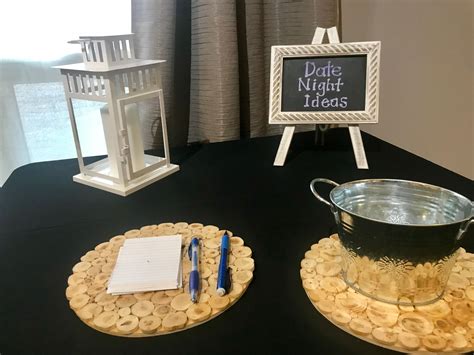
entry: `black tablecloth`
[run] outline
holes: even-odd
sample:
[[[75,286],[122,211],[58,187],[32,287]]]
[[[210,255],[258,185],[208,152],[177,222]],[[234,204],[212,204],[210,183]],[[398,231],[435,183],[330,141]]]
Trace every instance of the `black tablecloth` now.
[[[293,354],[302,352],[325,354],[382,354],[390,352],[353,337],[335,327],[317,312],[306,296],[299,277],[300,262],[310,245],[335,231],[334,222],[327,206],[317,201],[309,191],[309,181],[315,177],[326,177],[339,182],[372,177],[408,179],[436,184],[456,191],[472,199],[474,194],[472,181],[368,135],[363,134],[370,170],[366,171],[356,169],[347,128],[329,132],[324,148],[313,145],[314,133],[296,134],[286,165],[282,167],[272,167],[280,136],[213,144],[177,150],[172,160],[181,165],[181,171],[125,198],[72,182],[72,176],[78,172],[77,160],[69,160],[31,164],[16,170],[0,191],[0,263],[2,267],[0,290],[0,354],[5,355],[24,353],[99,354],[137,354],[146,353],[169,354]],[[164,336],[140,339],[129,339],[105,335],[88,327],[70,310],[64,294],[71,268],[83,254],[101,242],[132,228],[167,221],[185,221],[219,225],[244,238],[246,244],[252,248],[256,266],[252,283],[241,299],[233,306],[214,320],[186,331]],[[474,239],[471,234],[464,242],[466,249],[474,250]]]

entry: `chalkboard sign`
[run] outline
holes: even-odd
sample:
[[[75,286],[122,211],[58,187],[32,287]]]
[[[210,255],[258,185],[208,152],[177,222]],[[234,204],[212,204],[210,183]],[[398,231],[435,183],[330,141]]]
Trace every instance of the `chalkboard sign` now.
[[[366,69],[366,56],[350,56],[303,58],[283,58],[282,108],[281,112],[314,111],[363,111],[365,107]]]
[[[380,42],[359,42],[353,43],[289,46],[272,46],[272,51],[269,122],[273,124],[348,123],[376,123],[378,119],[378,102]]]

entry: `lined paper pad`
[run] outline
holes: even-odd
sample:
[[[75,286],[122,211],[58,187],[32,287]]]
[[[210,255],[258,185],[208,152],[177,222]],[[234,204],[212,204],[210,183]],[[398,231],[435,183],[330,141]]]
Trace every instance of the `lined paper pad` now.
[[[182,286],[181,261],[181,252],[182,240],[181,235],[175,235],[171,236],[151,237],[143,238],[127,239],[119,251],[116,264],[111,276],[108,287],[107,293],[116,294],[124,294],[158,290],[175,289]]]

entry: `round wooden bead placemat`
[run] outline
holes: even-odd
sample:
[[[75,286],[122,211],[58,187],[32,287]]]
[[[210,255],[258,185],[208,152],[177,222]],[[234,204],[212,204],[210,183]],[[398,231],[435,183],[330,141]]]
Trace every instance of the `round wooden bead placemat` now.
[[[229,293],[221,297],[216,294],[217,272],[219,263],[221,238],[225,231],[215,226],[196,223],[179,222],[179,223],[162,223],[158,225],[150,225],[128,231],[123,234],[112,237],[109,241],[101,243],[81,257],[81,261],[73,266],[73,274],[69,276],[66,294],[70,307],[85,324],[99,331],[112,335],[128,337],[143,337],[163,335],[187,329],[211,320],[222,313],[237,301],[246,290],[253,277],[254,262],[251,249],[244,245],[243,239],[227,231],[230,237],[230,248],[228,262],[231,269],[232,283]],[[173,290],[138,293],[130,295],[114,296],[106,293],[107,284],[114,267],[119,249],[127,238],[156,237],[181,233],[185,252],[193,236],[200,238],[200,265],[201,287],[198,303],[191,303],[189,292],[189,272],[192,266],[187,253],[183,252],[183,288]]]
[[[399,306],[374,300],[359,293],[347,286],[341,275],[340,258],[341,244],[336,233],[327,238],[321,239],[317,244],[313,244],[301,262],[300,276],[307,295],[318,312],[335,325],[346,332],[363,340],[382,347],[401,352],[469,352],[474,350],[474,255],[461,248],[443,297],[433,304],[422,306]]]

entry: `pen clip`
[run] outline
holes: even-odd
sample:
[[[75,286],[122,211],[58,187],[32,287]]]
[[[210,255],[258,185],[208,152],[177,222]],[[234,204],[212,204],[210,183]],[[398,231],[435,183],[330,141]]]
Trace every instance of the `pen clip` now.
[[[227,268],[226,273],[225,285],[226,293],[228,293],[230,291],[232,283],[231,276],[232,269],[231,268]]]
[[[190,261],[192,258],[192,241],[191,241],[188,248],[188,254]]]
[[[194,236],[191,240],[188,249],[188,255],[190,260],[192,260],[192,249],[193,243],[198,249],[199,245],[199,240],[198,238]]]

